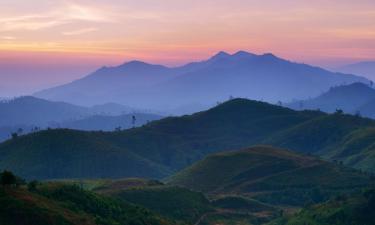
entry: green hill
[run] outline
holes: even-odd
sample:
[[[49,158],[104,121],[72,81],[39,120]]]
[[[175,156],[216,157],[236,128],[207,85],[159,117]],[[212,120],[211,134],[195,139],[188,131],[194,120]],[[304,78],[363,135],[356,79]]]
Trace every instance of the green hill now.
[[[234,99],[209,110],[188,116],[172,117],[153,122],[141,127],[119,132],[81,132],[70,130],[50,130],[24,136],[0,144],[0,169],[9,169],[27,178],[48,179],[52,178],[103,177],[139,177],[158,178],[165,177],[188,166],[212,153],[233,149],[237,149],[259,144],[267,144],[319,155],[331,160],[339,160],[351,166],[368,171],[375,172],[375,140],[373,136],[374,121],[354,116],[339,114],[328,115],[317,111],[297,111],[261,102],[239,99]]]
[[[92,192],[83,190],[77,186],[71,185],[43,184],[33,191],[29,191],[24,188],[0,187],[0,224],[9,225],[104,225],[114,225],[118,224],[129,225],[170,225],[175,224],[168,220],[139,206],[105,197],[96,194]]]
[[[163,183],[153,180],[140,179],[130,178],[131,179],[109,180],[86,180],[81,183],[75,180],[75,182],[84,186],[93,188],[92,190],[98,193],[103,194],[122,201],[129,202],[142,206],[179,224],[197,224],[197,221],[201,221],[202,224],[216,224],[224,219],[237,223],[246,221],[251,224],[260,224],[265,221],[270,221],[279,215],[279,210],[271,205],[267,205],[255,200],[239,196],[219,196],[213,200],[209,200],[202,193],[189,190],[185,188],[168,185],[164,185]]]
[[[172,185],[176,185],[189,188],[189,189],[206,193],[211,196],[230,195],[249,196],[262,202],[279,205],[290,205],[301,206],[308,202],[319,202],[324,201],[339,193],[345,192],[349,192],[366,187],[372,183],[368,176],[349,168],[331,163],[326,162],[314,157],[301,155],[290,151],[278,149],[270,147],[259,146],[239,151],[233,151],[211,155],[199,162],[169,178],[168,183]]]
[[[356,194],[352,196],[341,196],[322,204],[315,205],[305,208],[295,215],[283,217],[272,222],[268,225],[298,225],[302,224],[311,225],[352,225],[356,224],[369,225],[374,225],[375,221],[373,217],[375,213],[375,189],[362,192],[361,194]]]
[[[130,176],[147,177],[163,177],[169,173],[168,169],[162,166],[152,162],[125,149],[117,147],[104,139],[100,132],[88,132],[69,130],[47,130],[17,138],[17,140],[9,141],[1,144],[0,168],[8,168],[23,177],[30,179],[86,178],[114,178]]]

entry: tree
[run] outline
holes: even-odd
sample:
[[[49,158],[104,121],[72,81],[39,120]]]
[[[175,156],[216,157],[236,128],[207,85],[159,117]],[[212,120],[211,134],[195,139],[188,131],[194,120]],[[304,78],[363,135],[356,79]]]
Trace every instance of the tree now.
[[[0,184],[4,186],[9,186],[18,184],[17,183],[17,178],[12,172],[5,170],[0,174]]]
[[[11,133],[12,140],[13,139],[19,138],[18,137],[18,133],[15,132]]]
[[[279,100],[277,104],[280,106],[282,106],[284,104],[280,101]]]
[[[335,114],[340,115],[342,115],[343,114],[343,110],[341,109],[336,109]]]
[[[36,191],[37,189],[37,185],[39,185],[39,182],[35,180],[32,181],[27,184],[27,187],[30,192],[31,191]]]
[[[135,115],[133,115],[132,118],[132,123],[133,129],[135,127],[136,119]]]

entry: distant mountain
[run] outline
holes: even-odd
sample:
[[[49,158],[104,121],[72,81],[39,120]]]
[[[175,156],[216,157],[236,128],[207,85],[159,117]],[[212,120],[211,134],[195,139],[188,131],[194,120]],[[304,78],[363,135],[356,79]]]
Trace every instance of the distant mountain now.
[[[69,102],[82,105],[100,104],[106,102],[116,102],[134,107],[149,108],[166,111],[191,105],[211,106],[217,102],[225,100],[232,96],[263,100],[270,102],[287,101],[294,99],[302,99],[316,96],[333,86],[358,82],[370,83],[364,78],[356,76],[330,72],[323,69],[303,64],[294,63],[277,57],[271,54],[257,55],[241,51],[231,55],[223,51],[205,61],[192,63],[180,67],[170,68],[158,65],[153,65],[140,62],[129,62],[117,67],[103,68],[81,79],[65,85],[38,92],[35,96],[48,99]]]
[[[307,202],[321,202],[326,200],[340,192],[349,192],[369,186],[371,182],[369,177],[351,169],[323,161],[314,157],[301,155],[293,152],[275,148],[263,146],[260,146],[238,151],[233,151],[211,155],[188,168],[171,177],[168,183],[212,195],[229,195],[249,196],[259,201],[276,205],[303,205]],[[319,188],[319,193],[314,191]]]
[[[95,131],[101,130],[104,131],[112,131],[116,129],[128,129],[134,127],[138,127],[148,123],[152,121],[161,119],[162,116],[152,114],[136,113],[131,114],[127,114],[118,116],[108,116],[98,115],[90,116],[86,118],[77,120],[63,122],[56,125],[60,128],[64,128],[80,130]],[[133,115],[135,120],[133,125]]]
[[[326,112],[334,112],[338,109],[340,109],[347,113],[355,114],[356,113],[362,113],[361,107],[368,103],[372,100],[375,100],[375,90],[368,85],[361,83],[352,83],[354,84],[332,87],[326,92],[319,96],[315,98],[295,102],[287,105],[289,107],[299,110],[310,109],[314,110],[319,109]]]
[[[0,102],[0,142],[11,137],[11,133],[25,134],[31,132],[48,128],[66,128],[86,130],[95,130],[110,131],[120,127],[124,129],[141,126],[149,122],[163,117],[149,113],[142,113],[143,110],[136,110],[129,107],[113,103],[109,103],[101,105],[97,105],[92,107],[84,107],[61,102],[54,102],[29,96],[5,100]],[[132,116],[135,116],[135,123],[132,122]]]
[[[369,77],[367,78],[372,78],[372,80],[375,80],[375,61],[368,61],[364,62],[361,62],[353,64],[342,66],[336,70],[344,73],[356,74],[362,76]]]
[[[90,106],[90,110],[93,114],[104,115],[110,115],[114,116],[132,113],[133,112],[136,110],[130,107],[115,103],[104,103],[106,104],[95,105],[91,107]]]
[[[319,155],[329,160],[341,162],[349,166],[371,172],[375,172],[375,128],[375,121],[369,119],[337,113],[331,115],[316,111],[297,111],[265,103],[241,99],[234,99],[209,110],[188,116],[176,117],[171,117],[149,123],[144,126],[138,128],[114,132],[89,132],[66,130],[48,130],[16,138],[0,144],[0,169],[7,168],[27,178],[49,179],[55,178],[92,177],[138,177],[159,178],[164,177],[186,167],[212,153],[242,148],[258,144],[264,144],[277,146],[305,153]]]
[[[137,90],[146,90],[155,85],[171,78],[175,76],[174,70],[160,65],[153,65],[138,61],[132,61],[116,67],[103,67],[91,74],[81,79],[68,84],[45,90],[35,94],[35,96],[47,99],[70,102],[81,105],[88,105],[103,104],[109,102],[123,103],[126,101],[117,101],[122,98],[125,99]]]
[[[357,110],[361,115],[367,117],[375,119],[375,98],[373,98],[373,99],[360,106]]]
[[[47,126],[51,122],[57,122],[61,121],[81,118],[88,115],[90,113],[88,108],[83,107],[74,105],[62,102],[53,102],[29,96],[25,96],[11,100],[7,100],[0,103],[0,126],[34,125],[37,126]]]

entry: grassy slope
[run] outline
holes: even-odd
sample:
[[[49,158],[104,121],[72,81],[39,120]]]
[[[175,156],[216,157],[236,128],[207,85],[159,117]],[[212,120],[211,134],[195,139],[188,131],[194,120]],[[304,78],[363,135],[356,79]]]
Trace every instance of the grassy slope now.
[[[302,224],[311,225],[353,225],[357,224],[368,225],[374,225],[375,223],[373,216],[375,212],[375,190],[371,190],[348,197],[343,196],[329,201],[325,203],[311,206],[292,216],[286,216],[270,223],[270,225],[298,225]]]
[[[141,207],[111,199],[111,198],[101,196],[89,191],[85,191],[77,186],[56,184],[52,184],[44,185],[38,187],[37,191],[30,192],[22,188],[6,188],[0,187],[0,224],[25,225],[90,225],[113,225],[117,224],[140,225],[152,224],[159,225],[168,225],[172,223],[153,213]]]
[[[10,169],[21,176],[31,179],[38,178],[36,179],[81,178],[89,178],[98,177],[115,178],[127,176],[152,177],[162,177],[169,174],[169,170],[164,167],[143,158],[123,148],[119,148],[104,140],[99,132],[85,132],[69,130],[50,130],[24,136],[20,137],[15,141],[8,141],[1,144],[0,167]]]
[[[193,190],[200,191],[213,195],[228,194],[234,194],[250,196],[261,201],[274,204],[298,205],[302,205],[308,202],[319,202],[327,199],[332,195],[365,187],[371,183],[370,179],[365,175],[348,168],[325,162],[314,157],[303,156],[289,151],[261,146],[239,151],[214,154],[173,176],[169,179],[169,183],[173,185],[177,185],[189,188]]]
[[[160,178],[186,167],[212,153],[225,150],[242,148],[261,143],[268,144],[321,155],[329,159],[337,159],[357,168],[374,171],[375,167],[373,129],[374,121],[353,116],[341,115],[328,115],[320,112],[306,111],[299,112],[269,104],[241,99],[235,99],[207,111],[188,116],[169,118],[154,122],[142,127],[120,132],[82,132],[67,130],[52,130],[29,135],[18,139],[0,144],[0,169],[7,168],[27,178],[33,177],[40,178],[105,177],[131,177],[138,176],[143,177]],[[360,144],[356,141],[366,136],[367,141]],[[341,150],[347,153],[339,155]]]
[[[130,130],[115,134],[108,134],[108,139],[119,146],[123,146],[136,152],[140,155],[149,159],[177,170],[183,168],[200,159],[210,153],[225,150],[248,146],[261,142],[265,137],[274,134],[278,131],[308,120],[316,116],[322,114],[317,112],[298,112],[288,109],[259,102],[240,99],[236,99],[204,112],[194,114],[189,116],[170,118],[154,122],[142,128]]]
[[[219,197],[211,202],[201,193],[195,192],[184,188],[167,185],[161,183],[153,180],[137,179],[129,179],[98,181],[84,181],[83,185],[95,183],[96,187],[93,189],[95,192],[110,196],[120,200],[140,205],[172,220],[179,224],[196,224],[200,219],[202,224],[216,224],[218,218],[224,217],[234,222],[240,222],[245,219],[252,222],[257,221],[268,221],[274,218],[280,211],[273,207],[254,200],[238,196],[231,196]]]

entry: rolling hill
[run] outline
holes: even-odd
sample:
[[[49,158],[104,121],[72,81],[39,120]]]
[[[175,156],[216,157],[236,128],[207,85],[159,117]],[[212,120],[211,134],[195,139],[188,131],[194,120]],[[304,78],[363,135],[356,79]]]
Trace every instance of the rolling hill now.
[[[370,83],[367,79],[357,76],[330,72],[320,68],[288,61],[271,54],[257,55],[242,51],[233,54],[221,52],[206,60],[201,62],[190,63],[184,66],[171,68],[134,61],[115,67],[104,67],[81,79],[65,85],[41,91],[34,95],[38,97],[58,101],[63,101],[81,105],[88,105],[115,102],[139,108],[151,108],[155,110],[172,111],[176,108],[184,108],[188,112],[192,112],[187,107],[193,105],[195,111],[200,104],[203,108],[226,99],[230,96],[239,96],[254,99],[262,99],[269,102],[286,101],[317,96],[333,86],[357,82]]]
[[[321,202],[326,200],[340,192],[349,192],[369,186],[371,183],[370,178],[366,175],[349,168],[323,161],[315,157],[301,155],[293,152],[275,148],[263,146],[258,146],[238,151],[233,151],[211,155],[187,168],[168,179],[169,184],[188,188],[196,191],[200,191],[213,196],[228,195],[250,196],[255,199],[265,203],[269,203],[279,205],[303,205],[307,202]]]
[[[30,179],[87,178],[100,178],[143,177],[152,177],[159,178],[170,174],[169,168],[159,165],[123,148],[119,148],[102,138],[101,132],[88,132],[68,130],[47,130],[17,138],[17,140],[5,142],[1,144],[3,151],[0,160],[2,163],[1,168],[8,168],[25,178]]]
[[[124,201],[119,201],[90,192],[82,189],[77,186],[40,184],[36,190],[29,191],[24,187],[17,188],[7,187],[0,187],[0,224],[25,225],[111,225],[115,224],[132,225],[147,225],[151,224],[156,225],[169,225],[176,224],[144,208]]]
[[[373,225],[375,224],[373,217],[375,210],[375,191],[371,189],[361,192],[363,193],[357,193],[349,196],[347,195],[340,196],[325,203],[320,204],[307,207],[294,215],[285,216],[268,224],[270,225],[295,225],[300,224],[323,225],[350,225],[354,224]]]
[[[219,218],[223,217],[233,223],[250,224],[258,225],[276,218],[279,214],[279,209],[270,205],[267,205],[255,200],[242,197],[227,196],[213,200],[209,200],[201,193],[189,190],[185,188],[166,185],[159,182],[136,179],[126,179],[128,180],[113,181],[93,190],[108,195],[113,198],[139,205],[174,221],[179,224],[217,224]]]
[[[209,110],[194,114],[190,116],[171,117],[149,123],[138,128],[116,132],[83,132],[68,130],[48,130],[20,137],[0,144],[0,169],[9,169],[27,178],[31,177],[40,179],[57,178],[90,177],[102,177],[110,175],[112,177],[132,177],[137,176],[153,178],[161,178],[186,167],[212,153],[234,149],[239,149],[258,144],[268,144],[306,153],[319,155],[329,160],[336,160],[359,169],[375,172],[375,158],[374,121],[356,116],[340,114],[328,114],[316,111],[297,111],[260,102],[243,99],[234,99]]]

